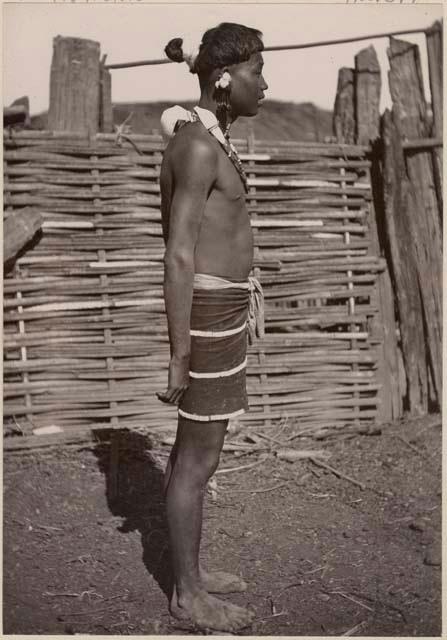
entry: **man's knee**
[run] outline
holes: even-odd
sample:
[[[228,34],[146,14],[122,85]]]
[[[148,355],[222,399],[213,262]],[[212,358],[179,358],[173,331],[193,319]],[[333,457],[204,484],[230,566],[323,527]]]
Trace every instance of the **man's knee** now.
[[[217,468],[219,461],[219,453],[211,450],[205,450],[201,449],[200,451],[193,451],[189,450],[185,451],[179,450],[177,457],[172,473],[173,477],[180,482],[183,487],[193,487],[204,488],[206,484]]]
[[[227,426],[227,422],[217,422],[199,423],[186,420],[180,425],[177,440],[177,461],[183,468],[187,469],[191,479],[202,483],[206,483],[216,470],[219,463],[225,433]]]
[[[213,474],[214,474],[219,464],[221,451],[221,447],[210,447],[205,449],[203,453],[203,471],[207,481]]]

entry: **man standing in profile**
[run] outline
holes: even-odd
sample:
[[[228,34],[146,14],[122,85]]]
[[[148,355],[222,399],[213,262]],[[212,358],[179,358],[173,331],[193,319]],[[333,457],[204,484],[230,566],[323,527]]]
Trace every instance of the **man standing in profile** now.
[[[161,401],[179,405],[177,434],[166,472],[165,483],[168,523],[174,575],[171,613],[178,618],[188,620],[201,629],[235,631],[249,625],[253,618],[253,612],[210,595],[245,590],[246,585],[240,578],[223,572],[207,573],[199,562],[203,499],[207,483],[217,467],[229,420],[248,409],[245,380],[247,332],[263,333],[256,317],[262,296],[258,283],[249,276],[253,258],[253,236],[245,203],[246,179],[236,151],[229,141],[230,124],[239,116],[255,116],[267,87],[262,74],[263,63],[261,34],[257,30],[233,23],[223,23],[206,32],[198,49],[189,52],[182,38],[171,40],[164,51],[173,61],[186,61],[191,71],[198,75],[201,93],[198,105],[192,113],[178,106],[167,110],[162,117],[163,131],[172,138],[166,149],[161,169],[162,223],[166,247],[164,289],[171,353],[167,391],[157,394]]]

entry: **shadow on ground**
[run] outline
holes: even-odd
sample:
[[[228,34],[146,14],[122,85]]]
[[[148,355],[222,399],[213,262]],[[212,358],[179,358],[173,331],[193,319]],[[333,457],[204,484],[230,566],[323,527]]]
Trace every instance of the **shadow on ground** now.
[[[135,531],[140,533],[143,552],[143,561],[146,568],[156,581],[165,595],[170,601],[172,586],[172,572],[168,550],[168,532],[165,511],[165,504],[163,492],[163,483],[164,471],[150,451],[153,447],[153,443],[148,436],[122,429],[109,432],[110,440],[102,442],[95,448],[94,452],[98,460],[98,465],[105,478],[107,503],[112,515],[125,518],[118,530],[124,534]]]

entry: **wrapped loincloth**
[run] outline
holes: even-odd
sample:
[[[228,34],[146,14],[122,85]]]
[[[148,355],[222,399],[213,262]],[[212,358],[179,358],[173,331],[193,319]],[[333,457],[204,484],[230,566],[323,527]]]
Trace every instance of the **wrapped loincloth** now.
[[[262,291],[259,284],[254,278],[241,282],[236,282],[197,273],[194,280],[194,286],[190,325],[191,331],[190,384],[180,401],[179,415],[192,420],[203,421],[224,420],[238,416],[248,410],[246,387],[247,333],[261,337],[263,333],[263,302]]]

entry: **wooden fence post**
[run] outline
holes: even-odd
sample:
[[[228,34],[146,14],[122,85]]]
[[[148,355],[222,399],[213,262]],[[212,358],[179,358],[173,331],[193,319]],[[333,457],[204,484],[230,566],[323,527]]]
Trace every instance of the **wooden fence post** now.
[[[395,295],[392,284],[390,273],[389,258],[386,254],[386,266],[383,272],[378,274],[376,303],[379,309],[379,314],[372,321],[369,327],[372,339],[379,341],[378,354],[378,375],[380,379],[381,388],[379,392],[380,403],[378,413],[378,423],[388,422],[396,420],[403,414],[403,401],[404,391],[399,372],[399,348],[397,340],[397,327],[394,303]],[[380,167],[379,145],[375,143],[371,171],[371,177],[373,197],[370,219],[371,250],[374,255],[385,257],[383,234],[383,179]]]
[[[29,97],[27,96],[23,96],[13,101],[11,105],[3,108],[3,126],[11,124],[20,123],[28,127],[31,123]]]
[[[339,69],[337,89],[333,114],[333,132],[337,142],[351,144],[353,144],[355,139],[355,124],[354,101],[354,70],[346,67]]]
[[[430,30],[426,32],[426,40],[428,57],[432,112],[433,112],[433,121],[432,136],[439,138],[443,138],[443,32],[441,22],[437,21],[432,26]],[[434,167],[434,174],[440,214],[442,217],[443,203],[443,190],[442,186],[443,166],[443,150],[438,148],[433,150],[432,154]]]
[[[380,135],[380,111],[381,77],[380,67],[374,47],[371,46],[360,51],[355,57],[355,68],[354,83],[356,144],[372,144],[372,157],[371,178],[373,198],[369,220],[371,239],[371,250],[374,255],[385,256],[383,237],[383,197],[380,150],[377,141]],[[379,393],[380,403],[378,413],[378,423],[396,420],[403,414],[402,392],[399,374],[399,361],[393,291],[388,263],[385,270],[378,275],[376,302],[379,308],[379,316],[370,323],[371,339],[379,341],[378,354],[378,374],[381,386]]]
[[[113,114],[111,90],[111,73],[105,66],[105,56],[100,65],[100,97],[99,120],[99,128],[101,132],[108,133],[113,132]]]
[[[100,46],[98,42],[84,39],[58,36],[53,40],[53,54],[50,78],[50,100],[48,118],[48,129],[55,131],[65,131],[83,133],[94,135],[98,132],[99,120],[100,76]]]
[[[385,224],[390,250],[390,254],[400,321],[400,329],[403,357],[407,378],[407,395],[409,411],[413,414],[420,415],[427,413],[427,374],[422,302],[420,296],[416,257],[410,229],[412,217],[418,214],[412,186],[407,177],[400,133],[394,123],[388,108],[382,118],[382,134],[384,149],[384,177]]]
[[[425,323],[427,354],[433,386],[432,399],[440,406],[442,388],[442,237],[431,151],[419,149],[406,154],[406,173],[413,188],[415,203],[412,215],[407,219],[415,252],[419,286],[422,298]],[[427,137],[429,132],[426,103],[424,95],[419,49],[416,45],[391,37],[388,52],[390,64],[389,80],[393,106],[393,121],[399,132],[401,139],[415,140]]]
[[[371,46],[360,51],[355,57],[355,110],[356,144],[368,144],[379,137],[380,117],[381,72],[375,49]]]

